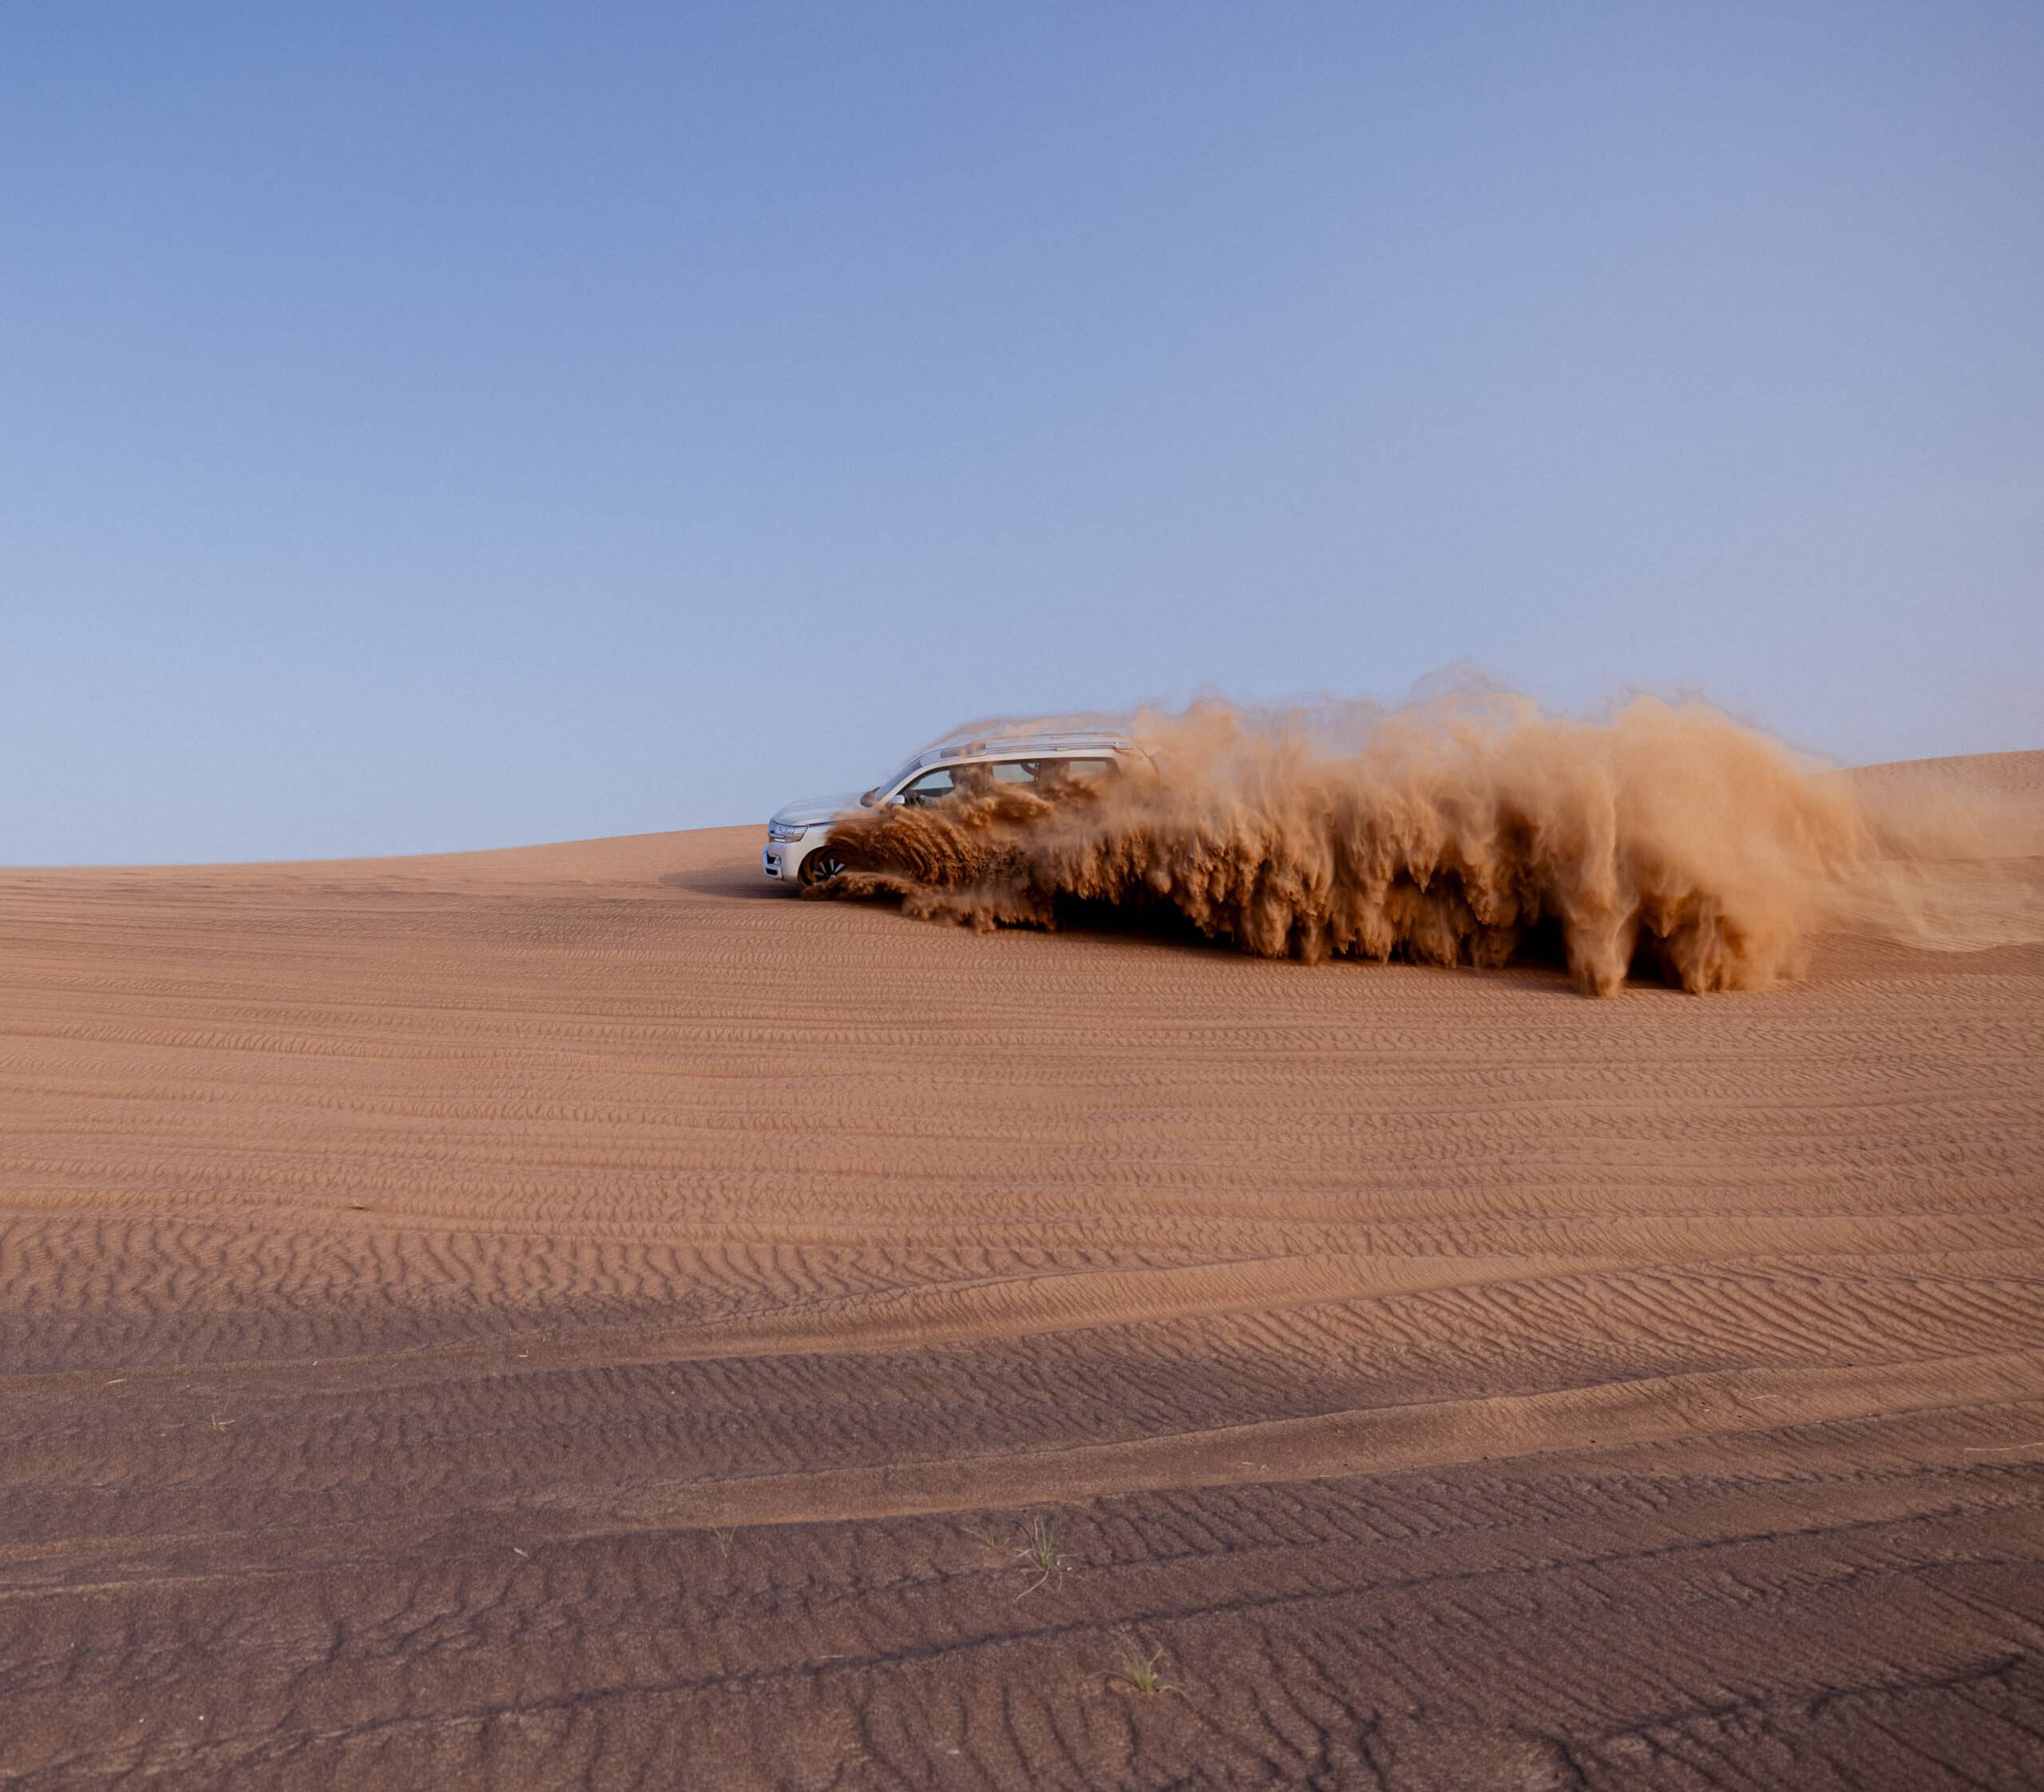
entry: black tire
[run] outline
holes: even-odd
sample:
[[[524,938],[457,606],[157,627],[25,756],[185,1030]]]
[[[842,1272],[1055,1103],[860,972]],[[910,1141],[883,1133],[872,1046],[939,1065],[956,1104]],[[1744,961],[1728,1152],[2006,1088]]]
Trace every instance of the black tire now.
[[[798,872],[798,883],[805,888],[814,888],[830,882],[854,867],[850,856],[840,848],[827,843],[809,853],[802,862]]]

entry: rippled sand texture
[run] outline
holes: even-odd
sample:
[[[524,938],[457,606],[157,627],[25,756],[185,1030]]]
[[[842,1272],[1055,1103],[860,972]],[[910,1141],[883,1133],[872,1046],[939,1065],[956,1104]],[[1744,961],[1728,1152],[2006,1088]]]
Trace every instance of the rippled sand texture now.
[[[0,1777],[30,1786],[1168,1786],[2025,1788],[2044,1776],[2044,948],[1938,955],[1830,937],[1808,983],[1760,995],[1578,996],[1559,973],[1297,965],[1132,936],[965,933],[765,887],[750,829],[436,859],[278,867],[0,873]],[[1147,1695],[1114,1678],[1128,1626],[1177,1690]],[[2003,791],[2044,801],[2043,754],[1979,767]]]

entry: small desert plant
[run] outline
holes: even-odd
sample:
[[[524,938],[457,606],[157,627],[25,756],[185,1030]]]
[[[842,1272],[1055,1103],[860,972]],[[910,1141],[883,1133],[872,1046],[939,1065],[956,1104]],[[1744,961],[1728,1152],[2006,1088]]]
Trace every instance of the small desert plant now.
[[[1025,1543],[1016,1552],[1036,1574],[1036,1578],[1016,1596],[1017,1600],[1062,1577],[1067,1568],[1068,1559],[1057,1545],[1055,1519],[1040,1515],[1032,1521]]]
[[[1124,1628],[1117,1633],[1118,1662],[1112,1677],[1123,1682],[1136,1692],[1147,1695],[1180,1691],[1183,1689],[1162,1677],[1160,1668],[1165,1652],[1151,1648],[1131,1628]]]
[[[714,1528],[712,1533],[721,1555],[727,1559],[736,1534],[737,1527],[734,1525],[724,1525]]]

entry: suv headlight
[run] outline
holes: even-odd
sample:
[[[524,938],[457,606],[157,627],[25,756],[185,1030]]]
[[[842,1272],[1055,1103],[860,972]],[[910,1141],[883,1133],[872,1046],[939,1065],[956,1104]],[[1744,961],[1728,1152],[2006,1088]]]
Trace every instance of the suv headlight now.
[[[767,832],[770,841],[784,842],[798,840],[805,832],[806,825],[785,823],[777,821],[769,822]]]

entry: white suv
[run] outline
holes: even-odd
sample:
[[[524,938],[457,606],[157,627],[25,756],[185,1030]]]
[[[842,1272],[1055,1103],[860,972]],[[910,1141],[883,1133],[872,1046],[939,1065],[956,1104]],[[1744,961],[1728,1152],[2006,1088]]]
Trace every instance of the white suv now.
[[[917,806],[935,801],[957,790],[983,788],[991,782],[1048,789],[1057,783],[1119,775],[1123,765],[1143,755],[1128,736],[1111,732],[1009,734],[945,742],[929,749],[862,795],[820,798],[786,805],[770,820],[762,863],[766,876],[806,886],[826,882],[846,868],[842,861],[823,846],[834,820],[849,811],[890,804]]]

